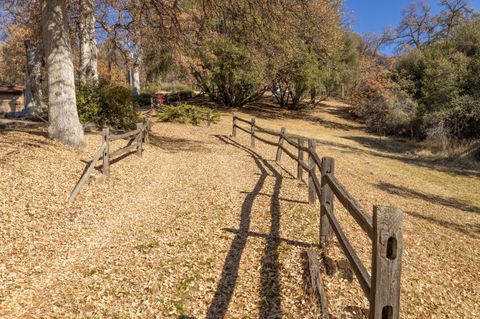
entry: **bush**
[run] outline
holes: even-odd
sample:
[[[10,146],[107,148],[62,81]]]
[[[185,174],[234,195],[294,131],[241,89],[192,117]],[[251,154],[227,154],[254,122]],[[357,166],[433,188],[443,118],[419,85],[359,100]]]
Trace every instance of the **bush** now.
[[[312,92],[318,92],[325,88],[322,87],[322,80],[324,76],[323,71],[319,64],[318,59],[314,54],[309,54],[305,53],[294,58],[290,61],[276,74],[272,87],[272,92],[280,106],[295,110],[299,108],[301,101],[308,95],[312,95]]]
[[[451,101],[446,109],[438,115],[437,123],[433,124],[441,123],[444,126],[450,137],[469,139],[480,139],[480,99],[475,99],[474,97],[466,95],[464,96],[458,97]]]
[[[398,91],[392,96],[379,95],[374,99],[370,99],[364,104],[358,105],[354,110],[354,114],[363,119],[368,129],[376,133],[390,135],[408,136],[413,137],[416,132],[416,123],[415,114],[417,107],[417,103],[402,91]]]
[[[98,124],[100,121],[100,117],[101,107],[100,98],[99,94],[94,93],[92,89],[84,88],[77,90],[76,94],[77,104],[77,108],[81,124],[89,123],[93,123]]]
[[[146,93],[142,93],[134,97],[137,104],[141,107],[147,107],[151,105],[151,102],[152,94]]]
[[[229,40],[220,40],[210,44],[211,54],[204,54],[201,58],[201,69],[194,71],[194,75],[201,89],[213,100],[230,107],[239,107],[256,100],[262,96],[266,89],[262,79],[264,68],[254,57],[247,47]]]
[[[181,90],[183,91],[174,92],[167,95],[167,99],[169,102],[173,102],[184,101],[188,99],[191,99],[194,95],[194,94],[193,90]]]
[[[84,87],[77,90],[77,107],[82,124],[89,122],[97,124],[103,127],[110,127],[120,129],[127,129],[134,128],[139,119],[137,111],[137,103],[133,97],[130,89],[122,86],[101,83],[97,88]]]
[[[166,105],[163,108],[164,112],[159,114],[160,121],[168,122],[189,123],[193,125],[199,125],[203,121],[205,121],[209,111],[209,108],[201,107],[187,104],[183,104],[178,106]],[[214,123],[218,123],[220,120],[220,114],[217,112],[212,112],[212,116],[211,121]]]

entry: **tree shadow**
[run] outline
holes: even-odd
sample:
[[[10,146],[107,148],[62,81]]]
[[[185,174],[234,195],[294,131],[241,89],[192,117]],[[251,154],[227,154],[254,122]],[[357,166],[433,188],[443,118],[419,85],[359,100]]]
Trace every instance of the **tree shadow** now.
[[[254,200],[260,193],[269,174],[267,169],[272,173],[275,178],[274,188],[270,206],[270,233],[265,237],[266,243],[262,259],[261,272],[261,302],[259,306],[260,312],[260,318],[278,318],[282,317],[279,274],[278,249],[281,240],[279,235],[280,219],[280,204],[279,195],[282,183],[282,176],[265,160],[255,152],[225,136],[215,135],[218,139],[226,144],[233,146],[249,154],[253,159],[261,172],[260,176],[252,191],[248,193],[242,205],[241,212],[239,229],[234,231],[236,234],[233,240],[226,258],[220,281],[218,285],[214,298],[207,312],[206,318],[224,318],[233,295],[237,279],[242,254],[246,245],[248,236],[253,234],[249,231],[251,214]]]
[[[357,125],[346,123],[342,123],[328,120],[316,114],[314,109],[310,108],[302,108],[298,110],[290,110],[274,105],[275,102],[268,98],[264,98],[256,102],[252,103],[241,109],[241,112],[260,119],[270,120],[273,119],[277,120],[290,119],[301,120],[320,125],[327,128],[348,131],[361,129],[362,125]],[[343,111],[341,116],[346,119],[347,119]],[[326,109],[331,109],[333,108],[323,105]]]
[[[480,207],[469,204],[457,199],[453,198],[447,198],[436,195],[423,193],[400,186],[395,185],[388,183],[380,183],[376,185],[376,187],[391,194],[392,194],[407,198],[414,198],[423,200],[434,204],[438,204],[449,207],[455,208],[466,212],[475,213],[480,213]]]
[[[284,198],[280,197],[279,200],[282,201],[291,203],[300,204],[309,204],[308,201],[296,200]],[[264,196],[271,197],[272,195],[265,193],[259,193],[258,195]],[[240,192],[243,194],[247,194],[249,192],[242,192],[244,191]]]
[[[432,169],[450,174],[480,177],[480,172],[472,169],[459,167],[456,163],[450,162],[433,158],[418,157],[412,154],[417,148],[413,145],[399,139],[386,138],[385,140],[382,140],[377,137],[357,136],[351,137],[342,137],[356,142],[365,147],[369,148],[371,150],[365,150],[342,144],[338,144],[338,147],[342,147],[346,148],[374,156],[379,157],[397,160],[409,164],[421,167]]]
[[[150,140],[149,141],[149,145],[159,148],[163,150],[171,153],[186,152],[190,151],[193,152],[198,152],[207,151],[207,147],[204,147],[204,142],[191,140],[180,138],[175,138],[163,136],[158,136],[154,134],[149,135]]]
[[[424,220],[455,231],[468,236],[475,239],[480,239],[480,224],[459,224],[447,221],[434,218],[429,216],[425,216],[415,212],[407,211],[405,213],[413,217]]]
[[[378,137],[360,136],[347,136],[343,138],[356,142],[365,147],[387,153],[402,154],[412,152],[416,150],[415,146],[404,141],[391,138],[382,139]]]

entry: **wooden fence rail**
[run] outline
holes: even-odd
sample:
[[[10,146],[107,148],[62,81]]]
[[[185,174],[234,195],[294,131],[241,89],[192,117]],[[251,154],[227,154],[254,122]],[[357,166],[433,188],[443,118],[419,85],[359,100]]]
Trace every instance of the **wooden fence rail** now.
[[[115,159],[132,152],[136,151],[137,156],[141,157],[143,150],[143,144],[149,142],[149,119],[146,117],[143,123],[138,123],[135,130],[120,134],[115,135],[110,133],[110,129],[108,128],[103,129],[102,136],[102,146],[98,149],[89,165],[82,175],[69,197],[68,203],[72,203],[75,199],[86,182],[91,178],[93,171],[96,166],[98,161],[102,158],[102,174],[107,177],[110,176],[110,162]],[[113,152],[110,151],[110,142],[120,140],[122,139],[127,139],[128,141],[127,145]]]
[[[251,135],[251,146],[255,148],[257,140],[276,147],[276,161],[280,163],[283,153],[297,162],[297,178],[303,181],[303,171],[308,172],[308,195],[309,203],[313,204],[318,199],[320,203],[320,218],[319,243],[322,248],[328,244],[330,236],[335,235],[355,274],[365,295],[370,302],[369,319],[399,319],[401,264],[403,249],[402,211],[396,208],[380,206],[373,206],[373,218],[369,216],[358,201],[347,190],[334,175],[334,159],[329,157],[319,158],[316,149],[316,140],[297,135],[286,133],[286,129],[282,127],[279,132],[258,126],[255,119],[248,120],[238,117],[234,112],[232,124],[232,136],[236,137],[237,129]],[[371,240],[372,262],[372,268],[371,275],[358,256],[337,219],[335,215],[334,204],[334,197],[342,205]],[[321,278],[316,277],[311,280],[316,286],[316,292],[319,296],[320,307],[323,317],[327,316],[328,311]],[[309,256],[311,274],[319,275],[318,263],[314,262],[311,250]],[[273,142],[259,136],[260,132],[278,138],[278,142]],[[295,154],[285,147],[285,142],[297,149],[299,154]],[[248,128],[240,126],[239,123],[248,124]],[[308,163],[304,157],[304,153],[308,154]],[[308,140],[308,148],[303,144]],[[317,174],[317,170],[320,174],[320,180]]]

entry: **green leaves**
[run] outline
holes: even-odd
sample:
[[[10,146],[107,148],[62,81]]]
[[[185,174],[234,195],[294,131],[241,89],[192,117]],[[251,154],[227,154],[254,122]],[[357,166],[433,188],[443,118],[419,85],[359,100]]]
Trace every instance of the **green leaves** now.
[[[138,121],[137,104],[130,89],[122,86],[109,84],[105,83],[101,83],[98,87],[94,88],[85,87],[77,90],[77,107],[81,123],[94,123],[104,127],[109,127],[121,129],[127,129],[134,128]]]
[[[209,112],[209,108],[201,107],[187,104],[183,104],[178,106],[168,105],[163,106],[163,113],[158,114],[161,121],[168,122],[189,123],[193,125],[199,125],[202,121],[206,121]],[[212,112],[211,122],[216,123],[220,121],[220,114],[217,112]]]

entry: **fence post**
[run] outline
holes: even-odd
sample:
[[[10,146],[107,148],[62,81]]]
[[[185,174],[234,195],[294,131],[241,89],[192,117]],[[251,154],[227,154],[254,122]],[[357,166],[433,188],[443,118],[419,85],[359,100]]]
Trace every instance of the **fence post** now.
[[[308,185],[309,197],[308,195],[309,203],[313,205],[316,201],[317,196],[312,176],[315,174],[316,169],[316,165],[312,155],[309,154],[309,170]],[[311,153],[315,153],[316,151],[316,141],[313,139],[308,139],[308,148]]]
[[[143,134],[144,138],[143,139],[145,144],[149,144],[149,136],[150,120],[149,118],[145,118],[144,121],[144,129]]]
[[[403,250],[403,215],[401,210],[396,208],[379,206],[374,206],[373,219],[374,235],[373,239],[372,260],[372,276],[369,319],[399,319],[400,292],[401,265]]]
[[[253,117],[251,120],[251,147],[254,148],[255,148],[256,144],[255,135],[255,125],[256,121]]]
[[[233,113],[233,118],[232,133],[232,137],[236,137],[236,130],[237,122],[236,115],[237,114]]]
[[[207,116],[207,125],[209,128],[211,124],[211,120],[212,112],[209,108]]]
[[[139,134],[136,139],[137,139],[138,146],[137,147],[137,154],[135,154],[139,157],[142,157],[143,147],[143,133],[142,129],[143,125],[142,123],[137,123],[137,129],[139,129],[141,130]]]
[[[109,164],[110,166],[109,159],[109,138],[110,133],[109,132],[109,128],[104,128],[103,131],[103,143],[106,143],[106,147],[104,148],[103,155],[103,168],[102,172],[106,177],[110,176],[109,169]]]
[[[321,193],[320,220],[320,243],[321,247],[325,247],[327,243],[328,239],[332,232],[331,226],[327,214],[327,208],[328,206],[333,214],[334,208],[333,202],[334,200],[334,195],[329,185],[327,184],[326,177],[327,174],[334,174],[334,159],[329,157],[323,157],[321,165]]]
[[[298,148],[298,153],[297,172],[297,179],[300,181],[302,181],[303,177],[303,167],[299,163],[304,161],[304,151],[300,148],[303,147],[304,147],[304,138],[300,137],[298,139],[299,150]]]
[[[279,162],[281,161],[282,154],[282,150],[281,146],[283,146],[284,138],[286,131],[285,127],[282,127],[280,131],[280,136],[278,144],[276,157],[276,161]]]

